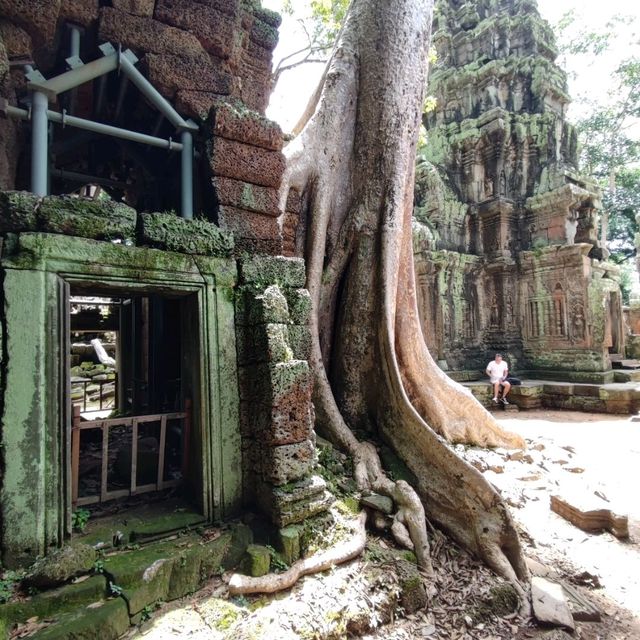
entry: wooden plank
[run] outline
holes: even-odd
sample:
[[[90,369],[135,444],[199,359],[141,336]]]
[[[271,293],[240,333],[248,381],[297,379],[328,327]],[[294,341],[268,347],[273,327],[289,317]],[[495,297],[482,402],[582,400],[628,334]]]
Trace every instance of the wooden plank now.
[[[122,489],[124,490],[120,490],[108,492],[107,491],[106,498],[101,500],[102,502],[106,499],[108,500],[117,499],[122,497],[126,497],[130,495],[130,491],[127,489]]]
[[[191,418],[192,408],[191,401],[188,397],[185,401],[185,417],[183,421],[182,441],[182,474],[183,480],[186,484],[187,473],[189,466],[191,431]]]
[[[130,488],[131,495],[135,493],[137,482],[137,468],[138,446],[138,423],[136,417],[132,421],[132,430],[131,453],[131,465]]]
[[[101,501],[100,496],[96,495],[97,496],[93,496],[79,497],[76,503],[77,506],[81,506],[98,503]]]
[[[103,423],[102,428],[102,457],[101,480],[101,501],[106,501],[108,493],[107,487],[108,477],[108,452],[109,448],[108,444],[109,430],[109,426]]]
[[[160,430],[160,441],[158,455],[158,463],[157,486],[158,490],[163,489],[164,467],[165,459],[166,437],[167,418],[166,415],[161,417]]]

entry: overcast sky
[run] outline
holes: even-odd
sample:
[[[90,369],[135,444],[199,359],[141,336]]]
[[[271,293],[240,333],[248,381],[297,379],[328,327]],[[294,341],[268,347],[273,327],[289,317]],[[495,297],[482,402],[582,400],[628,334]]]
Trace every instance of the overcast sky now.
[[[267,115],[280,123],[285,130],[290,130],[305,107],[308,97],[315,87],[322,72],[322,65],[316,64],[303,67],[284,73],[272,97]],[[567,70],[573,72],[574,78],[570,78],[570,91],[573,96],[607,91],[611,72],[623,58],[631,54],[631,41],[638,41],[638,35],[628,30],[618,40],[611,52],[596,59],[580,58],[566,61]],[[589,29],[598,30],[614,15],[636,16],[640,19],[640,0],[607,0],[606,4],[600,0],[537,0],[541,14],[553,25],[568,11],[574,9],[579,20]],[[304,46],[305,40],[303,33],[295,20],[285,17],[280,32],[280,43],[274,54],[274,63],[282,57]],[[279,11],[282,5],[282,0],[263,0],[263,6]],[[308,0],[294,0],[294,6],[305,6]]]

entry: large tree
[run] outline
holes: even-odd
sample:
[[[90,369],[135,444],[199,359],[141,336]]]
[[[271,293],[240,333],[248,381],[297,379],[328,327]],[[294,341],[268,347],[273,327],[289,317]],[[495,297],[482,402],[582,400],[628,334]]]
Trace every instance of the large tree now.
[[[515,585],[523,596],[528,576],[516,530],[504,501],[482,475],[456,455],[447,441],[493,446],[524,446],[520,437],[503,432],[488,412],[462,387],[442,373],[427,350],[418,321],[412,250],[412,215],[415,157],[426,84],[433,0],[352,0],[325,75],[300,126],[300,134],[285,148],[288,162],[282,193],[283,203],[291,187],[303,194],[306,241],[307,285],[314,303],[312,365],[315,375],[315,402],[319,430],[355,458],[358,485],[392,495],[400,509],[399,528],[406,527],[423,566],[429,565],[423,504],[428,517]],[[403,481],[393,482],[382,473],[375,447],[366,441],[381,438],[391,445],[417,478],[416,492]]]

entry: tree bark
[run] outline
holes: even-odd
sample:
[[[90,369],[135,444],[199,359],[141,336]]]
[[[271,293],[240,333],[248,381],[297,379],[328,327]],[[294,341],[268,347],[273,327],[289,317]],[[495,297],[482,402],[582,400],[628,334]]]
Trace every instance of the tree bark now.
[[[395,529],[404,525],[423,567],[430,569],[424,511],[462,544],[511,581],[523,595],[528,576],[513,521],[498,494],[477,471],[457,457],[445,441],[494,446],[524,447],[520,437],[504,432],[469,392],[442,373],[426,349],[418,318],[414,277],[411,229],[416,148],[424,98],[433,0],[353,0],[337,45],[320,88],[313,98],[313,111],[300,134],[285,149],[288,162],[281,196],[283,204],[291,187],[305,194],[307,284],[314,305],[312,366],[316,381],[314,398],[320,430],[355,457],[358,486],[378,490],[393,498],[399,508]],[[417,476],[419,500],[407,483],[394,483],[384,476],[374,446],[357,440],[354,431],[384,438]]]

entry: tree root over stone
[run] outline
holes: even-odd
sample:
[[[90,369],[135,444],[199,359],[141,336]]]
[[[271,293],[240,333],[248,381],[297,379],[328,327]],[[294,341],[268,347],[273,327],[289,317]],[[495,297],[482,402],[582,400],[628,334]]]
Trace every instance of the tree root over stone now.
[[[285,572],[278,574],[270,574],[260,577],[251,577],[235,573],[231,578],[229,584],[229,591],[230,595],[261,593],[274,593],[291,587],[303,576],[321,572],[358,557],[364,550],[366,543],[366,512],[362,511],[358,518],[357,525],[357,531],[351,539],[336,545],[325,551],[297,561]]]
[[[423,570],[430,570],[425,514],[515,586],[527,609],[528,574],[512,518],[496,490],[476,471],[454,453],[446,442],[463,442],[483,446],[524,447],[521,437],[505,432],[468,391],[441,372],[426,348],[419,322],[412,249],[413,176],[426,77],[433,0],[353,0],[320,90],[315,94],[313,111],[300,134],[283,150],[288,160],[281,191],[282,210],[292,187],[300,193],[305,206],[301,214],[306,240],[307,285],[314,306],[311,319],[312,351],[310,362],[315,378],[314,400],[320,433],[354,457],[359,490],[372,489],[393,498],[398,508],[393,534],[406,543],[409,536]],[[385,478],[375,447],[356,439],[353,429],[385,439],[418,479],[417,492],[408,485]]]

